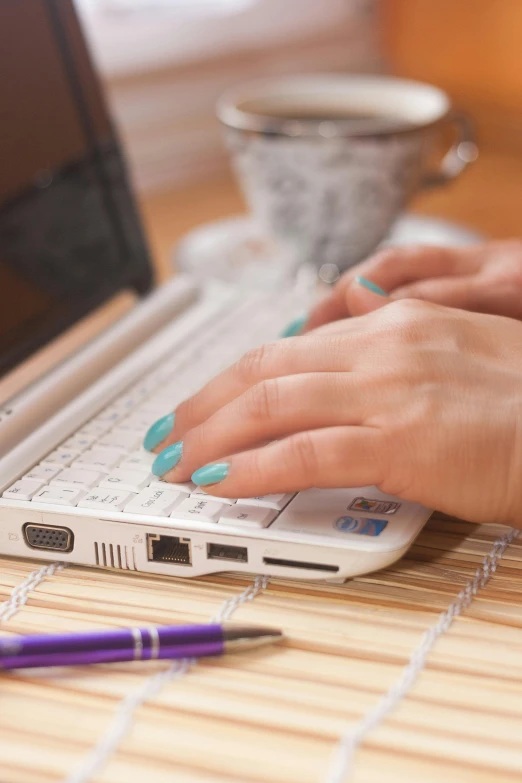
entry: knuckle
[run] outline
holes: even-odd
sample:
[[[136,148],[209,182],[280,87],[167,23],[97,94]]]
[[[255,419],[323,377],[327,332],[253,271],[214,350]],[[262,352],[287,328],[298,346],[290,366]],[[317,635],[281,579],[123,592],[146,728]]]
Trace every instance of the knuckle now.
[[[238,381],[244,384],[248,384],[263,376],[263,370],[266,364],[271,351],[271,346],[267,345],[262,345],[249,351],[241,357],[234,367],[234,372]]]
[[[335,333],[330,334],[325,331],[321,338],[320,349],[323,355],[333,359],[337,357],[346,355],[351,343],[349,337],[342,333]]]
[[[245,396],[245,405],[248,417],[258,420],[270,420],[276,417],[279,406],[279,383],[277,379],[262,381],[249,389]]]
[[[263,486],[266,481],[266,468],[262,463],[261,455],[259,450],[253,450],[248,454],[243,463],[243,472],[245,479],[249,486]]]
[[[405,320],[417,320],[422,317],[423,317],[427,308],[429,309],[429,305],[426,301],[417,299],[413,297],[406,297],[399,300],[395,300],[391,304],[397,314]]]
[[[424,338],[429,327],[428,323],[432,319],[436,306],[422,300],[410,298],[405,298],[393,301],[389,306],[388,312],[391,317],[395,334],[401,342],[409,344],[418,342]]]
[[[482,342],[480,337],[480,333],[473,322],[469,322],[450,315],[443,328],[440,329],[440,339],[446,349],[458,354],[465,352],[475,353]]]
[[[176,425],[185,428],[190,425],[191,422],[195,421],[197,405],[197,394],[188,398],[179,404],[176,409]]]
[[[319,462],[314,440],[309,432],[303,432],[288,438],[288,455],[289,467],[295,472],[302,476],[306,480],[313,478],[317,473]]]
[[[183,437],[183,455],[185,462],[187,455],[195,454],[199,456],[207,453],[209,444],[213,440],[208,438],[209,434],[207,430],[207,426],[204,424],[202,425],[196,426],[188,430]]]

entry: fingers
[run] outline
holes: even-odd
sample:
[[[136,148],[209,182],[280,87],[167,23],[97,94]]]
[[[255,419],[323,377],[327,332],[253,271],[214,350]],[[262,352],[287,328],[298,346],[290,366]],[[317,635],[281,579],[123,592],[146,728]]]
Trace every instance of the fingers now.
[[[273,493],[282,493],[304,490],[312,487],[319,488],[351,487],[381,484],[386,476],[383,455],[381,430],[365,427],[335,427],[299,433],[264,447],[236,454],[221,461],[217,470],[200,470],[194,478],[201,477],[200,484],[206,482],[206,476],[211,480],[222,479],[217,483],[205,484],[205,489],[211,494],[226,497],[253,497]]]
[[[392,248],[380,251],[367,260],[345,273],[330,295],[316,306],[306,322],[305,331],[310,331],[327,322],[352,315],[359,315],[378,305],[377,300],[365,299],[355,282],[356,277],[363,277],[393,296],[396,289],[422,279],[444,276],[472,274],[480,268],[482,261],[482,253],[476,248],[447,248],[418,246],[416,247]]]
[[[434,303],[470,311],[488,314],[495,314],[500,313],[506,317],[521,319],[522,315],[522,303],[519,289],[513,286],[510,280],[498,280],[493,282],[488,278],[477,275],[444,278],[420,281],[400,288],[394,292],[394,299],[409,298],[428,300]]]
[[[381,308],[390,302],[390,297],[376,292],[368,287],[368,281],[364,278],[357,277],[348,287],[345,294],[346,306],[351,316],[360,316]]]
[[[353,281],[354,277],[351,271],[344,274],[334,287],[331,293],[318,303],[312,310],[303,327],[303,333],[308,332],[318,327],[341,319],[345,319],[350,314],[347,308],[346,297],[346,291]]]
[[[201,465],[221,458],[225,455],[240,452],[300,431],[361,423],[369,407],[373,410],[377,408],[380,391],[352,373],[313,373],[265,380],[251,388],[187,433],[183,441],[182,458],[174,467],[161,477],[168,481],[186,481]],[[163,470],[164,464],[162,458],[160,465]]]
[[[168,438],[153,450],[157,452],[167,444],[181,439],[186,432],[209,418],[216,411],[223,407],[253,386],[265,380],[304,373],[341,372],[350,369],[350,360],[363,350],[368,338],[364,334],[364,323],[354,320],[347,322],[342,334],[332,334],[328,339],[315,335],[287,339],[260,347],[249,352],[240,360],[211,381],[199,392],[184,402],[177,408],[174,428]],[[349,358],[347,355],[346,346],[340,343],[355,334],[363,337],[355,342]]]
[[[449,248],[433,246],[411,246],[413,247],[391,248],[380,251],[359,266],[356,273],[369,279],[389,293],[401,286],[414,281],[434,277],[471,274],[479,270],[482,262],[481,248]]]

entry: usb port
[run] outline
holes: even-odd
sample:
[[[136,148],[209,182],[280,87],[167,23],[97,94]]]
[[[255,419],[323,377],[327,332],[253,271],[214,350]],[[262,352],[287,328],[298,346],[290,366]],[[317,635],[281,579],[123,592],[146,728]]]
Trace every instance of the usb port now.
[[[248,562],[248,555],[247,548],[235,546],[210,543],[207,546],[207,558],[210,559],[240,562]]]

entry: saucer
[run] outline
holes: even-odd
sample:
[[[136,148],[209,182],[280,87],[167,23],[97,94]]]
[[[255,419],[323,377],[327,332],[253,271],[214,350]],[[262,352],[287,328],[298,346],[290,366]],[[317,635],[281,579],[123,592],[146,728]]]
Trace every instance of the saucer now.
[[[292,254],[264,233],[262,229],[250,215],[240,215],[203,224],[187,233],[173,250],[173,263],[177,269],[203,280],[216,279],[249,287],[270,287],[295,275],[296,269]],[[392,231],[379,247],[406,246],[414,244],[424,244],[442,246],[466,246],[484,240],[480,234],[452,222],[415,215],[405,214],[396,223]]]

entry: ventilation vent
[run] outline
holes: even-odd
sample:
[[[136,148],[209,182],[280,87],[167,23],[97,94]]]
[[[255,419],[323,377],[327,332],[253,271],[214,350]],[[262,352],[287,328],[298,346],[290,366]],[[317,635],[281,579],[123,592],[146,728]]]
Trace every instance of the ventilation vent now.
[[[134,547],[121,546],[114,544],[110,544],[103,542],[94,542],[95,560],[97,566],[113,568],[123,570],[132,570],[137,571]]]

